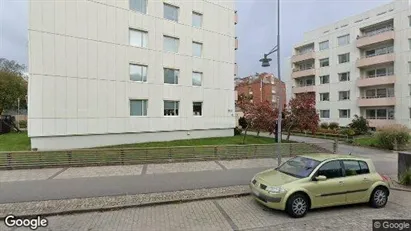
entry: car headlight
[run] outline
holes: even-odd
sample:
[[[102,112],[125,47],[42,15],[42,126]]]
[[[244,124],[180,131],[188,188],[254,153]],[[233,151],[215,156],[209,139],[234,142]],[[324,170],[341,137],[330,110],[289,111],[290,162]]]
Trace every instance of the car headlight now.
[[[266,191],[269,191],[267,192],[275,194],[282,193],[286,192],[286,190],[284,188],[275,186],[267,186]]]

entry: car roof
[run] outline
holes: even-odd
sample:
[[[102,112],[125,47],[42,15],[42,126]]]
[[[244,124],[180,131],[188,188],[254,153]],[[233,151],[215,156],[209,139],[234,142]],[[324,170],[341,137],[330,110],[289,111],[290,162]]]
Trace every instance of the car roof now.
[[[309,154],[297,155],[299,156],[308,158],[316,160],[322,162],[326,160],[337,159],[350,159],[361,160],[365,161],[369,160],[368,158],[360,157],[351,155],[339,154],[319,153],[311,153],[313,154]]]

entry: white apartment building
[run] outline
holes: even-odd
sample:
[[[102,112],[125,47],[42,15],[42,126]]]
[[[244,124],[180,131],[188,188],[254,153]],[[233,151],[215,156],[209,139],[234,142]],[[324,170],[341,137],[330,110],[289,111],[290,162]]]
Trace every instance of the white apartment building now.
[[[388,4],[352,17],[347,18],[327,26],[305,33],[303,41],[294,47],[288,71],[292,79],[287,86],[289,94],[295,96],[302,93],[308,93],[315,94],[317,108],[322,122],[337,122],[342,126],[348,125],[355,115],[361,115],[369,119],[370,126],[375,127],[397,123],[411,127],[411,100],[410,96],[411,92],[411,8],[410,1],[396,0]]]
[[[41,150],[83,148],[132,143],[208,137],[232,136],[235,125],[234,86],[235,66],[235,50],[238,45],[235,35],[235,27],[237,17],[233,1],[220,0],[164,1],[137,0],[29,0],[29,94],[28,131],[32,147]]]

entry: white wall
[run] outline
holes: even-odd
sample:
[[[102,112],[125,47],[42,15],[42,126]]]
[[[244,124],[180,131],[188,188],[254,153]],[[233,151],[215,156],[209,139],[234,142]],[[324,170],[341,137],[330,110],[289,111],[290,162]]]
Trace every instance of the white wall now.
[[[231,128],[235,127],[234,102],[234,82],[235,44],[234,5],[233,1],[173,1],[169,3],[180,7],[179,23],[163,19],[163,1],[148,1],[147,15],[128,10],[128,1],[90,0],[30,0],[29,47],[29,121],[28,128],[29,136],[37,140],[42,137],[120,133],[128,133],[200,129]],[[139,63],[148,65],[148,79],[146,83],[138,83],[129,81],[129,63]],[[129,27],[148,31],[148,49],[129,46]],[[129,99],[148,99],[148,117],[130,117]],[[163,117],[163,103],[165,99],[180,100],[180,115],[176,117]],[[180,38],[179,54],[163,52],[163,34]],[[164,85],[163,67],[180,69],[179,85]],[[199,29],[191,26],[191,11],[203,12],[203,28]],[[203,42],[203,58],[192,57],[192,40]],[[203,101],[203,117],[192,117],[192,101]],[[192,71],[203,71],[203,85],[199,87],[192,87]]]

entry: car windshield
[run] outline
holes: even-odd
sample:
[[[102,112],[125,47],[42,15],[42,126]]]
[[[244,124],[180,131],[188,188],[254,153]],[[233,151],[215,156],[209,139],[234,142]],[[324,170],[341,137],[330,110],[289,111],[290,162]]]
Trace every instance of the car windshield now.
[[[319,161],[312,159],[304,157],[296,157],[289,160],[284,163],[279,167],[276,170],[285,174],[293,176],[293,177],[302,178],[308,177],[311,173],[320,163]]]

